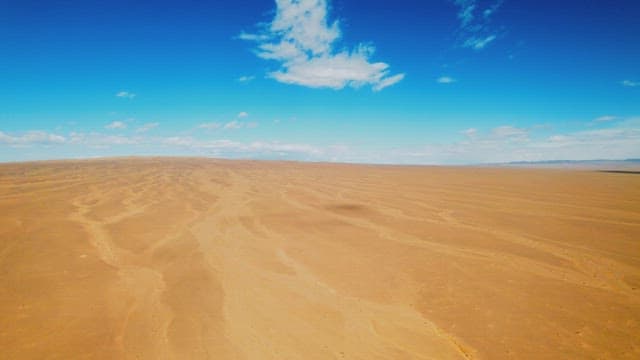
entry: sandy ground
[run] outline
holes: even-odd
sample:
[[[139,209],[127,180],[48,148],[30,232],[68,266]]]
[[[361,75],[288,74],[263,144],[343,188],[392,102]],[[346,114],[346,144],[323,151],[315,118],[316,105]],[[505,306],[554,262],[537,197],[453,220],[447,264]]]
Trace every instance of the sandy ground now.
[[[640,175],[588,171],[340,165],[182,159],[121,159],[7,164],[0,165],[0,359],[582,359],[640,359]]]

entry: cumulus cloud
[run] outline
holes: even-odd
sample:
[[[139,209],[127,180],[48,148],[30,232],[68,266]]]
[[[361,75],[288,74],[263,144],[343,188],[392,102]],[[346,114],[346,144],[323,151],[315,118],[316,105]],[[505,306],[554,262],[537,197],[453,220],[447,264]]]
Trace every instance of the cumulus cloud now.
[[[457,16],[460,22],[459,34],[462,47],[469,48],[475,50],[482,50],[498,38],[497,32],[491,25],[491,18],[499,9],[505,0],[498,0],[492,1],[488,4],[483,4],[478,0],[453,0],[454,4],[458,7],[458,11]]]
[[[240,112],[237,116],[239,118],[245,118],[249,116],[249,114],[248,113],[243,111],[244,112]]]
[[[116,97],[123,98],[132,99],[136,97],[136,94],[126,91],[121,91],[117,93],[116,92]]]
[[[448,76],[442,76],[436,79],[437,84],[438,83],[443,84],[450,84],[456,82],[457,80]]]
[[[120,130],[125,129],[127,128],[127,124],[122,121],[113,121],[105,126],[106,129],[115,130]]]
[[[640,82],[628,80],[623,80],[620,84],[626,87],[635,87],[640,86]]]
[[[256,55],[264,59],[277,61],[281,65],[279,69],[268,74],[268,76],[282,83],[299,85],[314,88],[323,88],[341,89],[347,86],[356,88],[369,84],[375,92],[401,81],[405,74],[390,75],[388,63],[369,61],[375,50],[373,46],[361,44],[351,51],[345,50],[336,51],[336,42],[342,37],[338,21],[328,22],[327,0],[276,0],[276,15],[272,22],[266,25],[262,33],[258,34],[241,33],[238,38],[257,42]]]
[[[159,126],[159,123],[157,122],[152,122],[150,123],[146,123],[136,129],[136,132],[141,133],[147,132]]]

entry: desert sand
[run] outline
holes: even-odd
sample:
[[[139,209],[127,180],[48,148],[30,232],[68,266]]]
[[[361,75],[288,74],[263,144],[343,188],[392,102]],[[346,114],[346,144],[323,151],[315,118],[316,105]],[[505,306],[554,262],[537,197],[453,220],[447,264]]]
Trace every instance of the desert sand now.
[[[640,359],[640,175],[586,170],[379,166],[173,158],[142,158],[0,164],[0,359],[608,359]]]

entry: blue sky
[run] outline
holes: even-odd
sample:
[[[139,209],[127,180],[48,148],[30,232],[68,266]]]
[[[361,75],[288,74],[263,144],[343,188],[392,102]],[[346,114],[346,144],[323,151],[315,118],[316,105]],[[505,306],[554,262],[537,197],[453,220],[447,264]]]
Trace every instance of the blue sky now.
[[[8,1],[0,3],[0,161],[135,155],[189,155],[240,158],[416,164],[457,164],[568,159],[640,159],[640,3],[632,0],[615,1],[409,0],[383,1],[320,0],[202,1]]]

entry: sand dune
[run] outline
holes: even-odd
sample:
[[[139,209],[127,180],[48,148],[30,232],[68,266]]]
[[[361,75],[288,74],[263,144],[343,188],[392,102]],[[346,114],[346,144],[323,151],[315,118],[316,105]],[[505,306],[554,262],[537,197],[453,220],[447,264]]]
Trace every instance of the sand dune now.
[[[8,359],[409,359],[640,359],[640,176],[634,174],[557,170],[378,166],[151,158],[0,164],[0,357]]]

